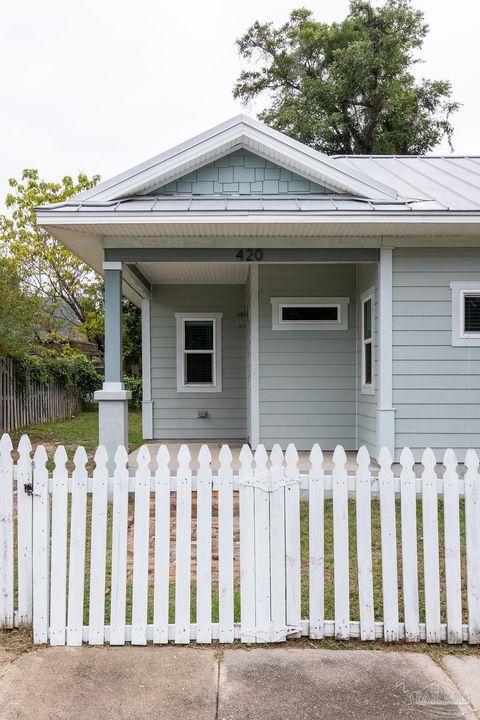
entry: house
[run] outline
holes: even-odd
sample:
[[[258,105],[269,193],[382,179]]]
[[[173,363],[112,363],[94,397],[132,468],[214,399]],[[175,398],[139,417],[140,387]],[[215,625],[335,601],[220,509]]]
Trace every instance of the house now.
[[[105,278],[105,385],[96,395],[100,408],[100,440],[110,449],[126,441],[128,394],[121,383],[121,293],[143,308],[143,433],[145,439],[248,440],[252,445],[295,442],[299,449],[309,449],[315,441],[328,450],[340,443],[350,450],[365,444],[373,457],[385,445],[397,456],[404,445],[410,446],[417,457],[426,445],[441,453],[450,446],[460,453],[480,445],[480,159],[472,157],[327,157],[242,114],[61,204],[38,208],[38,222]]]

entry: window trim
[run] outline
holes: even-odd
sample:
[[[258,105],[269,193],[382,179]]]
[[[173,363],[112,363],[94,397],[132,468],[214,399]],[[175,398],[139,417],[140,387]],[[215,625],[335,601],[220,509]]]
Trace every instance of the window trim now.
[[[222,344],[222,323],[223,313],[185,313],[175,313],[176,323],[176,358],[177,380],[177,392],[188,393],[201,393],[222,392],[222,358],[221,354]],[[188,352],[210,352],[213,356],[213,384],[187,384],[185,381],[185,356]],[[213,347],[212,351],[185,351],[185,322],[190,321],[213,321]]]
[[[298,330],[302,331],[329,330],[348,330],[348,305],[351,299],[347,297],[271,297],[272,311],[272,330]],[[303,322],[287,320],[282,320],[282,309],[285,307],[338,307],[338,319],[333,321],[329,320],[303,321]]]
[[[361,345],[361,386],[360,390],[362,395],[373,395],[375,392],[375,297],[376,287],[372,286],[360,295],[361,331],[361,335],[360,339]],[[369,339],[365,340],[364,335],[364,326],[365,322],[364,315],[364,305],[370,300],[371,302],[371,335]],[[365,383],[366,370],[365,355],[365,348],[366,344],[371,344],[371,383]]]
[[[480,333],[465,333],[464,301],[465,295],[476,295],[480,296],[480,281],[453,281],[449,283],[452,294],[452,346],[480,346]]]

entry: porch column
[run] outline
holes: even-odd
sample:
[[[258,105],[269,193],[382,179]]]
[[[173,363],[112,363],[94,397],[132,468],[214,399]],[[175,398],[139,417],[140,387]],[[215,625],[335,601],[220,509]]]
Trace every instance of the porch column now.
[[[260,441],[260,432],[259,423],[260,413],[259,390],[259,304],[258,296],[259,288],[259,269],[257,264],[251,264],[248,285],[248,320],[249,334],[248,343],[249,349],[248,366],[249,370],[248,377],[248,400],[247,404],[248,410],[248,428],[249,442],[253,449],[256,449]]]
[[[151,392],[151,303],[150,298],[143,298],[141,306],[142,346],[142,419],[143,439],[153,439],[153,404]]]
[[[392,295],[393,265],[392,260],[393,252],[392,248],[382,247],[380,251],[379,271],[378,306],[378,388],[377,415],[377,458],[380,448],[384,446],[389,449],[393,458],[395,447],[395,411],[393,407],[393,355],[392,351],[393,337],[392,326],[393,306]]]
[[[105,299],[105,380],[102,390],[96,392],[94,398],[99,404],[99,443],[105,446],[109,455],[109,469],[113,470],[113,459],[118,446],[123,445],[128,449],[128,401],[131,397],[131,392],[125,390],[122,380],[123,374],[122,329],[122,266],[120,262],[104,262]]]

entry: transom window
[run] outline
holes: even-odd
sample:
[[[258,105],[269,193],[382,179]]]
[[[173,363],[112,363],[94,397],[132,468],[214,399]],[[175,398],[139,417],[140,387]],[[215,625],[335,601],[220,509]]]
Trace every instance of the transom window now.
[[[206,315],[177,313],[177,390],[186,392],[191,391],[221,391],[221,337],[221,313]]]
[[[310,322],[314,323],[321,322],[340,322],[341,312],[340,305],[280,305],[280,315],[279,322]]]
[[[480,346],[480,283],[476,281],[452,281],[450,285],[452,292],[452,346],[462,346],[467,345],[476,346]]]
[[[348,308],[349,298],[340,298],[336,297],[326,298],[296,298],[292,297],[284,298],[278,298],[272,297],[272,329],[277,330],[313,330],[317,329],[344,330],[348,329]]]
[[[361,297],[362,327],[362,392],[366,393],[373,392],[374,386],[374,352],[373,348],[374,326],[374,290],[373,288],[363,293]]]

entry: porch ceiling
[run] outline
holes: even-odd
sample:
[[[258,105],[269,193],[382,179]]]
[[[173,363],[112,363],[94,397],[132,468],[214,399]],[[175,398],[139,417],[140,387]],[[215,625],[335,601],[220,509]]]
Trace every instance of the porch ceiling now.
[[[222,284],[245,284],[248,276],[248,265],[240,263],[225,263],[219,262],[215,263],[201,262],[192,263],[182,262],[171,262],[167,263],[153,262],[138,263],[138,267],[147,279],[153,284],[181,284],[185,283],[194,284],[207,284],[211,283]]]

